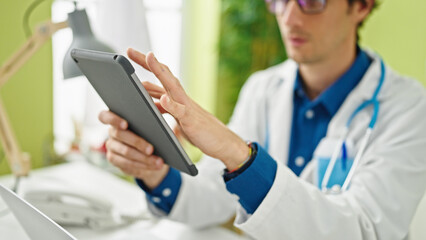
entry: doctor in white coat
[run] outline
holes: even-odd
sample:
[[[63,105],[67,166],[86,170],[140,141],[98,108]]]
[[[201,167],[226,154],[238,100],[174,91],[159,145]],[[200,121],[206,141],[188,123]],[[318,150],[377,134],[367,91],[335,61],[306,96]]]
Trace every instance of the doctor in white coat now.
[[[127,122],[111,112],[102,112],[99,117],[102,122],[111,125],[110,138],[107,143],[107,157],[110,162],[136,178],[138,183],[146,193],[150,208],[154,214],[199,227],[223,223],[236,214],[235,225],[255,239],[372,239],[392,240],[409,238],[409,226],[426,186],[426,105],[426,95],[423,87],[414,80],[398,75],[390,67],[383,65],[380,57],[357,46],[357,27],[371,12],[375,0],[306,0],[300,1],[267,1],[271,11],[276,14],[289,59],[283,63],[252,75],[243,88],[230,123],[226,126],[204,110],[188,97],[179,83],[166,66],[158,62],[152,53],[145,55],[129,48],[128,56],[146,69],[154,73],[162,83],[164,88],[145,82],[144,85],[152,97],[160,99],[156,106],[163,112],[174,116],[184,137],[207,154],[198,165],[200,172],[195,178],[180,173],[164,164],[161,158],[153,155],[153,146],[127,129]],[[364,102],[368,103],[367,107],[357,111]],[[344,186],[347,178],[350,182]]]

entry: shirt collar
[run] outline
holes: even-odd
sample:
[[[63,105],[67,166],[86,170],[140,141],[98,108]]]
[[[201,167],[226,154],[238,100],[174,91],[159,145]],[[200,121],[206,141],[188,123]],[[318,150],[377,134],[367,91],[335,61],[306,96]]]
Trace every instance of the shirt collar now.
[[[314,105],[321,103],[327,110],[332,117],[337,111],[347,96],[355,87],[360,81],[367,70],[372,60],[368,56],[366,53],[357,46],[357,56],[354,62],[350,68],[336,81],[323,92],[314,100],[311,103]],[[303,86],[301,76],[298,70],[294,87],[294,92],[295,96],[307,98]]]

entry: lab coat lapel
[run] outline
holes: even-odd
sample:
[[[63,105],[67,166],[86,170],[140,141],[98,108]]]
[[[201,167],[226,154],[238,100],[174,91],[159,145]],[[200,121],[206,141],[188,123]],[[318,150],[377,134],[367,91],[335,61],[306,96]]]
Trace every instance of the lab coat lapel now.
[[[281,70],[280,75],[282,83],[268,99],[269,113],[270,143],[270,147],[269,154],[275,159],[286,165],[288,161],[288,157],[290,140],[292,118],[293,106],[293,91],[296,73],[297,69],[297,65],[292,60],[284,64]]]
[[[358,85],[351,92],[347,97],[335,115],[330,122],[327,131],[326,138],[333,138],[337,139],[341,137],[344,131],[345,126],[350,116],[361,103],[371,98],[378,84],[381,72],[380,67],[380,58],[373,53],[366,51],[367,53],[373,60],[370,66]],[[365,133],[365,131],[371,118],[371,108],[360,112],[356,118],[356,124],[352,124],[348,138],[353,140],[357,148],[359,140]],[[314,182],[316,175],[317,161],[311,161],[302,172],[300,177],[310,182]],[[383,98],[383,94],[379,94],[378,97],[379,101]]]
[[[330,121],[327,133],[327,137],[340,137],[349,118],[349,117],[362,102],[371,99],[372,96],[377,87],[381,73],[380,64],[380,58],[376,55],[367,51],[367,53],[373,60],[373,61],[361,81],[347,97],[333,119]],[[364,132],[371,118],[371,109],[367,109],[360,112],[356,118],[358,124],[351,124],[351,131],[349,137],[356,139],[360,138]],[[383,89],[386,85],[386,76],[385,79],[385,83],[378,96],[379,102],[384,97],[383,93]],[[360,121],[364,122],[366,123],[361,123]]]

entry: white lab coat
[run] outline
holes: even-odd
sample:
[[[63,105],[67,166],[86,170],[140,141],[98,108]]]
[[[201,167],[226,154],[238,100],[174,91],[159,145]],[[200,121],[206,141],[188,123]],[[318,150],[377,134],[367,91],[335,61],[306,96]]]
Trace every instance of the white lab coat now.
[[[253,215],[247,214],[239,204],[236,197],[227,192],[222,176],[224,165],[217,160],[205,157],[198,166],[200,173],[196,178],[183,174],[182,186],[169,218],[189,224],[196,227],[203,227],[224,222],[236,213],[235,225],[255,239],[326,239],[381,240],[408,239],[409,226],[426,186],[426,96],[423,86],[415,81],[398,75],[386,66],[386,78],[378,98],[380,102],[380,111],[374,132],[348,191],[338,195],[326,195],[313,185],[315,181],[316,161],[312,161],[306,166],[300,177],[295,176],[287,166],[292,115],[293,88],[297,66],[294,61],[289,60],[281,64],[255,74],[249,78],[242,90],[229,127],[244,139],[261,143],[265,141],[266,118],[269,122],[270,132],[270,144],[269,153],[278,163],[276,177],[270,190]],[[336,138],[340,136],[349,116],[362,101],[370,99],[377,86],[381,72],[379,56],[368,53],[374,60],[362,80],[348,96],[329,124],[326,138]],[[371,109],[364,110],[354,119],[349,136],[357,148],[371,118]],[[150,209],[157,214],[161,213],[151,204]]]

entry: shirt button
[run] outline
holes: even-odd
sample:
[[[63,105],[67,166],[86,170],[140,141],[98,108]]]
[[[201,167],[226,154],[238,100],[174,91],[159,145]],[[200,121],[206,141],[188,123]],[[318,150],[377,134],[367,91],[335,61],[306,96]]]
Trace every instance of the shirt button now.
[[[172,191],[171,190],[170,188],[165,188],[162,192],[162,194],[165,198],[166,197],[170,196]]]
[[[161,201],[162,200],[158,197],[152,197],[152,201],[155,203],[160,203]]]
[[[295,163],[298,167],[302,167],[304,164],[305,163],[305,159],[302,157],[300,156],[295,159]]]
[[[311,110],[307,110],[305,114],[305,117],[308,119],[312,119],[314,116],[314,111],[310,109]]]

